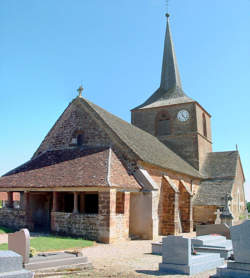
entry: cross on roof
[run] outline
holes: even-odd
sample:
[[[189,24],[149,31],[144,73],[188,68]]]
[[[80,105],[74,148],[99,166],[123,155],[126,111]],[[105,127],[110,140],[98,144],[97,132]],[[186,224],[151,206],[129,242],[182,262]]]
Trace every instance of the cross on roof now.
[[[82,86],[81,86],[76,90],[78,91],[78,95],[79,97],[82,96],[82,91],[84,90]]]

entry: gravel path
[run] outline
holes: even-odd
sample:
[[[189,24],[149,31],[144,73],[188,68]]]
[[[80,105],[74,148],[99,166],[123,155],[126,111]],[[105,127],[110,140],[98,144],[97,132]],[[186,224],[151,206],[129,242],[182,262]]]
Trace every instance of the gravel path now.
[[[153,255],[151,253],[151,245],[152,241],[135,240],[137,241],[130,241],[117,243],[109,245],[102,244],[92,247],[83,249],[83,253],[88,257],[90,262],[92,262],[94,269],[95,270],[87,271],[82,275],[75,277],[120,277],[124,278],[143,277],[180,277],[184,278],[188,277],[199,278],[208,278],[210,275],[215,274],[215,270],[210,271],[200,274],[191,276],[177,275],[166,275],[158,271],[159,264],[162,260],[161,256]]]

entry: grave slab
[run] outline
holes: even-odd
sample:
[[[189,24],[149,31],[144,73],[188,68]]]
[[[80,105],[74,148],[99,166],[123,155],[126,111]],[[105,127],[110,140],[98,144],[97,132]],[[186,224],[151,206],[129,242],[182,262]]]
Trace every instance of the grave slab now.
[[[53,269],[70,266],[70,267],[74,268],[74,265],[79,266],[80,265],[82,269],[85,265],[87,269],[93,265],[89,262],[87,257],[81,256],[77,256],[76,254],[65,252],[56,252],[54,253],[40,254],[30,259],[29,263],[24,265],[25,269],[34,271],[48,269],[53,268]]]
[[[232,252],[232,244],[231,240],[227,240],[226,237],[222,236],[210,235],[205,235],[207,236],[202,236],[194,238],[192,238],[192,244],[195,250],[196,251],[200,253],[219,253],[222,258],[227,259],[231,256]],[[160,242],[156,243],[152,243],[152,254],[156,254],[161,255],[162,253],[162,244],[163,243]]]
[[[163,238],[162,253],[162,257],[163,259],[161,264],[159,264],[159,269],[167,273],[178,274],[186,274],[191,275],[199,273],[208,270],[212,269],[224,264],[224,259],[220,258],[220,254],[207,254],[197,253],[196,255],[192,255],[191,244],[191,238],[184,238],[181,236],[170,236]]]
[[[33,277],[33,273],[24,269],[23,268],[23,260],[22,256],[12,251],[0,251],[0,278],[31,278]]]

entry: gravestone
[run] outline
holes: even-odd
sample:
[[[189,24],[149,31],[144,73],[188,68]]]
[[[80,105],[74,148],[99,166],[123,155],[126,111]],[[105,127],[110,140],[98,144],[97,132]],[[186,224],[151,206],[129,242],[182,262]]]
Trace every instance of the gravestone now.
[[[226,224],[211,224],[209,225],[196,225],[196,235],[199,236],[207,235],[212,234],[216,234],[224,236],[228,239],[231,239],[230,230],[228,225]]]
[[[23,229],[17,232],[8,234],[8,249],[13,251],[21,255],[23,259],[23,263],[28,263],[29,261],[30,240],[30,235],[28,229]]]
[[[221,220],[220,216],[222,213],[218,208],[214,214],[216,215],[215,225],[216,224],[221,224]]]
[[[3,278],[32,278],[34,274],[30,271],[23,269],[23,262],[22,256],[12,251],[0,251],[0,277]]]
[[[218,267],[216,275],[211,277],[216,277],[245,278],[250,277],[250,220],[246,220],[244,223],[231,227],[230,230],[232,240],[234,255],[234,261],[228,261],[227,265],[223,267]]]
[[[208,270],[212,269],[223,264],[224,260],[220,256],[219,254],[207,254],[197,253],[196,255],[192,254],[191,238],[184,238],[181,236],[169,236],[164,238],[163,237],[162,254],[162,262],[159,266],[159,270],[163,272],[175,274],[186,274],[191,275],[199,273]]]

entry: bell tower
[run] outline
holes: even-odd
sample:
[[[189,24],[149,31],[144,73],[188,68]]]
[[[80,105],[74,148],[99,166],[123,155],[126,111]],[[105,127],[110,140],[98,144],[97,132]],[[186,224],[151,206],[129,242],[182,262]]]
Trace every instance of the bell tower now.
[[[160,87],[142,104],[131,110],[131,120],[132,124],[144,130],[157,137],[163,143],[174,151],[198,170],[201,170],[205,158],[207,153],[212,151],[212,144],[211,125],[210,121],[211,115],[196,101],[186,95],[183,90],[173,43],[170,27],[169,18],[169,14],[166,14],[167,20],[164,47]]]

